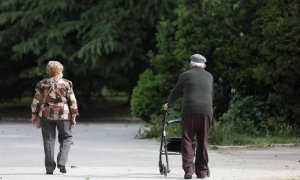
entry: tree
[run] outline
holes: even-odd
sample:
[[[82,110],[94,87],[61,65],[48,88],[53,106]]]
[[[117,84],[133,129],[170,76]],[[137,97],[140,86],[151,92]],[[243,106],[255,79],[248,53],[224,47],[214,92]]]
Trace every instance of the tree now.
[[[1,61],[1,68],[6,76],[1,78],[1,91],[7,88],[12,90],[2,92],[1,99],[7,98],[11,99],[32,91],[32,83],[42,77],[44,73],[45,64],[50,59],[55,58],[62,61],[66,68],[66,72],[65,76],[74,81],[75,89],[86,98],[90,97],[94,94],[99,94],[100,90],[104,87],[126,92],[130,94],[139,74],[144,70],[147,64],[146,53],[154,47],[155,26],[157,21],[163,16],[168,16],[169,10],[173,6],[173,1],[169,0],[140,1],[134,0],[124,1],[110,0],[112,1],[100,0],[102,1],[91,0],[83,2],[78,0],[68,0],[64,1],[56,0],[50,1],[46,0],[36,1],[32,0],[24,1],[8,1],[0,0],[0,44],[2,50],[0,55]]]
[[[179,75],[181,73],[188,68],[189,58],[193,53],[200,53],[206,56],[208,60],[208,70],[214,72],[215,79],[217,79],[216,84],[218,90],[222,88],[226,91],[216,91],[217,106],[220,116],[226,109],[226,104],[229,100],[229,95],[226,96],[230,90],[229,85],[226,83],[219,85],[218,80],[222,75],[222,63],[218,62],[214,55],[216,49],[223,46],[225,42],[230,41],[227,35],[230,34],[227,30],[222,31],[220,19],[221,21],[223,17],[221,12],[224,12],[222,5],[217,1],[180,1],[177,7],[174,11],[174,18],[170,20],[162,20],[158,28],[157,43],[158,52],[151,56],[151,69],[153,72],[154,76],[167,78],[163,81],[167,82],[163,86],[155,88],[151,87],[150,82],[147,91],[151,95],[154,88],[155,92],[154,95],[164,97],[159,101],[153,102],[156,107],[152,112],[142,113],[143,110],[135,111],[135,106],[143,107],[143,104],[151,100],[146,101],[141,99],[139,101],[139,95],[133,94],[132,102],[132,109],[134,114],[138,116],[143,113],[143,118],[147,114],[146,119],[149,119],[151,114],[157,113],[161,106],[165,101],[170,89],[174,86]],[[144,85],[139,82],[134,92],[139,92],[139,89],[143,89]],[[226,97],[226,102],[221,101],[222,97]],[[144,81],[142,75],[140,81]],[[219,15],[215,11],[220,11]],[[156,86],[158,84],[152,83]]]
[[[282,123],[299,126],[299,96],[299,61],[299,27],[299,5],[298,1],[283,1],[277,0],[267,1],[253,0],[249,1],[239,0],[227,1],[223,0],[209,1],[204,0],[198,1],[187,1],[181,0],[174,11],[174,18],[169,23],[175,29],[165,38],[160,38],[157,42],[157,48],[161,50],[153,54],[151,64],[152,76],[165,77],[165,81],[172,80],[173,84],[169,83],[166,87],[155,88],[156,95],[163,95],[168,94],[167,90],[172,88],[175,83],[174,78],[184,70],[184,66],[189,60],[190,54],[201,53],[208,59],[207,68],[214,76],[215,81],[214,86],[215,91],[214,100],[214,113],[217,120],[226,112],[236,112],[232,108],[239,107],[238,111],[244,113],[251,112],[247,107],[260,106],[254,110],[257,116],[267,117],[254,120],[257,126],[264,125],[269,122],[276,122],[279,127]],[[236,96],[240,99],[235,102],[242,102],[246,101],[251,103],[251,99],[255,99],[255,103],[246,107],[236,105],[229,106]],[[158,28],[158,38],[166,30]],[[163,61],[159,57],[165,58],[172,57],[172,61]],[[147,112],[149,118],[151,114],[158,113],[156,108],[151,112]],[[181,64],[176,70],[171,66]],[[135,89],[139,89],[143,85],[139,84]],[[164,47],[168,47],[168,51],[163,51]],[[141,107],[145,100],[139,102]],[[164,76],[170,73],[172,77]],[[166,19],[162,23],[170,21]],[[148,90],[153,90],[150,86]]]
[[[133,89],[133,94],[131,100],[131,109],[134,115],[142,118],[146,121],[149,121],[151,115],[160,113],[162,109],[162,105],[166,100],[169,91],[173,83],[176,79],[180,71],[178,70],[183,67],[181,62],[176,59],[173,53],[174,43],[175,45],[174,36],[174,30],[175,32],[174,24],[168,21],[162,21],[158,26],[158,33],[156,38],[157,42],[157,47],[158,51],[156,55],[152,52],[149,53],[150,63],[150,67],[141,74],[137,86]]]
[[[298,1],[280,1],[274,0],[267,3],[265,7],[259,12],[260,17],[255,22],[255,29],[257,33],[258,45],[258,51],[264,58],[254,69],[254,75],[256,79],[263,82],[266,88],[267,86],[269,90],[264,92],[267,100],[271,107],[270,116],[281,117],[287,122],[292,125],[296,124],[300,128],[300,87],[298,82],[300,78],[300,59],[299,55],[300,51],[299,47],[300,31],[300,24],[299,20],[300,14],[299,10],[300,4]]]

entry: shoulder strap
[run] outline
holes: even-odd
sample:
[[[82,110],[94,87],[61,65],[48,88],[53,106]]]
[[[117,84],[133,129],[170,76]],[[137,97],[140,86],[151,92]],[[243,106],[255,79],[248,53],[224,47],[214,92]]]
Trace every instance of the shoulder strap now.
[[[45,100],[47,96],[48,96],[50,92],[53,88],[52,84],[50,88],[51,89],[49,89],[43,99],[43,103],[45,103]]]
[[[48,96],[50,92],[53,88],[54,86],[61,78],[57,80],[52,84],[51,83],[51,79],[50,82],[51,86],[49,90],[47,92],[43,99],[43,103],[45,103],[45,100],[47,96]]]

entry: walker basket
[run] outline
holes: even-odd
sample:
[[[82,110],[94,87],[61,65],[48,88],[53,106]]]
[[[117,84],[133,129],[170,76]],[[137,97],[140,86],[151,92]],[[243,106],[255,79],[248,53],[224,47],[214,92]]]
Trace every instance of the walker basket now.
[[[168,152],[176,152],[181,153],[181,142],[182,138],[178,137],[169,137],[171,138],[167,138],[167,148]]]

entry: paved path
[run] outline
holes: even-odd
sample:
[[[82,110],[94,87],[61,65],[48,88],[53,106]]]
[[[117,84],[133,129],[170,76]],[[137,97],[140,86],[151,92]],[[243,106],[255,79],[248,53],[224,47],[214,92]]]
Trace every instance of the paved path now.
[[[134,138],[142,124],[138,124],[116,123],[112,124],[104,123],[99,124],[93,123],[81,123],[73,130],[74,142],[70,152],[67,170],[68,174],[62,174],[56,169],[53,175],[45,175],[45,171],[43,163],[43,151],[41,134],[40,130],[35,129],[31,124],[0,123],[0,180],[45,180],[50,179],[65,180],[80,180],[107,179],[111,180],[116,179],[150,180],[161,179],[183,179],[183,172],[181,169],[181,160],[180,156],[171,156],[170,161],[171,171],[166,178],[159,174],[158,169],[158,154],[159,142],[152,140],[143,140]],[[211,173],[211,177],[206,179],[217,180],[271,180],[276,179],[285,180],[300,179],[300,148],[274,148],[270,149],[243,149],[209,150]],[[57,152],[58,143],[56,146],[56,154]]]

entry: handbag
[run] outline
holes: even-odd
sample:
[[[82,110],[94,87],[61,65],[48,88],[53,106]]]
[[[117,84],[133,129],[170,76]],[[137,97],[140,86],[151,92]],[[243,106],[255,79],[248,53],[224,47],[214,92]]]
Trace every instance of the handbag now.
[[[41,117],[40,119],[39,114],[36,121],[36,126],[38,129],[41,128],[42,124],[41,121]],[[44,104],[45,102],[46,97],[48,96],[50,92],[53,88],[53,86],[51,86],[51,87],[47,92],[43,99],[42,103]]]
[[[39,116],[38,115],[36,122],[36,124],[35,124],[38,129],[41,128],[41,120]]]

